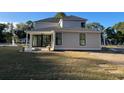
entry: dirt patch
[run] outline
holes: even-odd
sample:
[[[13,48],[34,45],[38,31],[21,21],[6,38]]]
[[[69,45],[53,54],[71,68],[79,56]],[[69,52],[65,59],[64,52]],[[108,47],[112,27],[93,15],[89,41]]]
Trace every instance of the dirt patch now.
[[[117,54],[107,53],[93,52],[89,52],[91,51],[85,52],[87,51],[84,52],[80,51],[82,52],[76,51],[64,51],[66,52],[61,52],[57,54],[63,55],[67,57],[78,58],[87,58],[96,59],[103,60],[116,63],[119,64],[124,65],[124,54]]]
[[[94,56],[96,58],[108,61],[118,63],[118,64],[122,63],[124,66],[124,54],[116,54],[102,53],[90,53],[90,55]]]

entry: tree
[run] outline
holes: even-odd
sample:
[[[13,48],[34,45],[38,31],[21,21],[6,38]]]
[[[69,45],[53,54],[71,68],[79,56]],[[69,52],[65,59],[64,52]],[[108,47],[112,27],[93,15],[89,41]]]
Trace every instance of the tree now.
[[[12,45],[15,46],[15,36],[16,36],[13,23],[10,23],[10,30],[12,34]]]
[[[63,12],[59,12],[55,15],[55,19],[56,18],[60,19],[65,17],[67,15]]]
[[[104,26],[99,23],[95,22],[91,23],[86,24],[86,28],[98,31],[100,31],[104,30]]]
[[[29,20],[30,21],[28,21],[24,23],[20,23],[15,26],[17,26],[16,31],[17,32],[15,32],[19,39],[27,37],[26,36],[25,30],[26,31],[31,31],[33,28],[33,22]]]
[[[112,27],[118,31],[121,31],[124,35],[124,22],[120,22],[116,24]]]
[[[107,39],[107,44],[118,44],[118,39],[116,30],[112,27],[107,27],[109,28],[106,28],[105,32],[107,36],[106,41]]]
[[[20,24],[16,24],[16,28],[17,26],[16,30],[20,30],[24,31],[28,29],[28,26],[24,23],[18,23]]]
[[[115,37],[116,33],[114,28],[110,27],[108,27],[107,29],[106,27],[105,33],[106,33],[108,38],[111,39]]]
[[[117,33],[116,39],[117,38],[119,44],[123,44],[124,42],[124,22],[120,22],[116,24],[112,27],[115,29],[116,29]]]
[[[117,41],[117,44],[123,44],[124,42],[124,35],[121,31],[117,31],[116,37]]]
[[[29,20],[30,21],[28,21],[25,23],[20,23],[15,26],[17,26],[16,31],[17,32],[15,32],[18,37],[18,38],[22,39],[20,38],[25,38],[26,36],[25,30],[26,32],[28,30],[29,31],[33,29],[33,22]]]
[[[26,22],[27,28],[27,30],[32,30],[33,28],[33,22],[30,20]]]
[[[27,37],[26,36],[26,35],[25,31],[20,30],[16,30],[15,34],[17,35],[19,39]]]
[[[8,26],[6,24],[0,23],[0,42],[3,42],[1,43],[5,42],[4,35],[3,34],[3,30]]]
[[[8,32],[5,32],[3,33],[4,39],[6,42],[7,43],[11,43],[12,39],[12,35],[13,37],[12,33]]]
[[[6,24],[0,23],[0,31],[2,31],[8,26]]]
[[[21,23],[16,25],[17,27],[15,33],[18,37],[19,39],[27,37],[26,36],[26,35],[25,31],[29,29],[28,25],[25,23]]]

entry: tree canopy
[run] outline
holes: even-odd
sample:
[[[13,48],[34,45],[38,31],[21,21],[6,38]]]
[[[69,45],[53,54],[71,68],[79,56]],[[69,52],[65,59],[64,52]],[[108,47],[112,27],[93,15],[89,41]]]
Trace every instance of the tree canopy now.
[[[60,19],[65,17],[67,15],[63,12],[58,12],[55,16],[55,18],[59,18]]]
[[[106,28],[105,32],[107,36],[107,38],[106,38],[109,43],[112,44],[123,44],[124,42],[124,33],[123,35],[121,31],[116,31],[113,27],[109,27],[107,28]]]
[[[115,29],[111,27],[107,27],[109,28],[106,28],[105,32],[107,35],[107,37],[111,39],[112,37],[113,39],[116,34]]]
[[[17,27],[15,32],[19,39],[20,38],[21,40],[21,38],[25,38],[26,36],[26,35],[25,31],[28,30],[29,31],[33,29],[33,22],[30,20],[24,23],[20,23],[16,25]]]
[[[28,21],[24,23],[20,23],[15,26],[17,26],[17,30],[23,30],[21,31],[29,30],[33,29],[33,22],[29,20],[30,21]]]
[[[86,24],[86,28],[98,31],[100,31],[104,30],[104,26],[99,23],[95,22],[91,23]]]
[[[30,20],[26,22],[27,28],[27,30],[32,30],[33,28],[33,22]]]
[[[0,31],[4,30],[7,26],[8,25],[0,23]]]
[[[0,42],[5,42],[4,35],[3,34],[3,30],[8,26],[6,24],[0,23]]]
[[[124,35],[124,22],[120,22],[116,24],[112,27],[118,31],[121,31]]]
[[[22,31],[27,30],[27,25],[24,23],[20,23],[15,26],[17,26],[17,30],[24,30]]]

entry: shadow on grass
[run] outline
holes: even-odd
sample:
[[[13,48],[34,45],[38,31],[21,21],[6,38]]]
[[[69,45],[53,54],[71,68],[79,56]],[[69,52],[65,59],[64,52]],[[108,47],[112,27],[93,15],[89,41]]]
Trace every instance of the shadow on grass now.
[[[116,75],[114,75],[104,72],[99,72],[90,70],[87,68],[93,68],[97,67],[97,63],[102,63],[100,62],[106,63],[105,61],[97,60],[82,58],[77,58],[75,63],[70,61],[74,59],[59,55],[56,53],[41,53],[37,54],[31,53],[19,53],[17,50],[13,49],[9,49],[5,51],[0,50],[1,54],[0,55],[0,79],[3,80],[81,80],[86,79],[84,80],[107,79],[117,79]]]

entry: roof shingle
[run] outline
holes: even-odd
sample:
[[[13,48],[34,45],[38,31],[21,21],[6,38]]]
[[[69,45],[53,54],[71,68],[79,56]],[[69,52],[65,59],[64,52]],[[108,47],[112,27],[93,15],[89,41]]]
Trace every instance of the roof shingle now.
[[[87,19],[76,16],[70,15],[72,16],[67,16],[63,18],[63,20],[70,21],[87,21]],[[42,19],[34,22],[59,22],[60,18],[50,17],[51,18]]]

